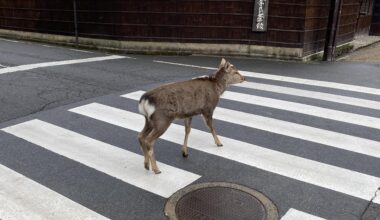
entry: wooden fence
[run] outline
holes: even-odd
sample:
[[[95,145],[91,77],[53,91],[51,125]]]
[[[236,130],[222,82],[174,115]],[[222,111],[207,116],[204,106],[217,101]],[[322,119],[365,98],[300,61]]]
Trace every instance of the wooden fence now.
[[[102,38],[120,40],[210,43],[223,43],[244,44],[296,48],[303,48],[305,55],[322,50],[324,48],[330,4],[325,0],[269,0],[267,32],[252,32],[254,4],[255,0],[127,0],[76,0],[77,4],[78,30],[80,37]],[[74,35],[74,21],[73,2],[69,0],[0,0],[0,28],[16,30],[68,35]],[[349,42],[354,36],[359,5],[359,0],[344,0],[343,10],[338,38],[340,42]]]

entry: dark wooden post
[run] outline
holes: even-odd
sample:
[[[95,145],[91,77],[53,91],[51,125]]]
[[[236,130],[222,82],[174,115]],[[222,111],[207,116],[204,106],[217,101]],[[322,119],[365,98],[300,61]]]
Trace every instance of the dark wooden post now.
[[[77,13],[76,0],[73,0],[74,17],[74,22],[75,34],[75,38],[76,46],[78,47],[79,42],[78,31],[77,15]]]
[[[336,40],[339,28],[339,24],[340,16],[342,5],[342,0],[334,0],[336,1],[332,1],[331,6],[329,17],[328,26],[325,44],[324,50],[323,61],[333,61],[334,59],[336,44]]]

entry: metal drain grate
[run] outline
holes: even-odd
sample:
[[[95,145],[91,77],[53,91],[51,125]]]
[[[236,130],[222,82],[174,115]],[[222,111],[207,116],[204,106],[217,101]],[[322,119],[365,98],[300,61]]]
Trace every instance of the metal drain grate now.
[[[191,185],[179,191],[170,197],[165,207],[165,214],[172,220],[178,219],[179,220],[234,220],[249,220],[253,219],[258,220],[277,220],[278,216],[277,209],[271,201],[261,193],[252,189],[239,185],[228,183],[203,183],[201,184]]]

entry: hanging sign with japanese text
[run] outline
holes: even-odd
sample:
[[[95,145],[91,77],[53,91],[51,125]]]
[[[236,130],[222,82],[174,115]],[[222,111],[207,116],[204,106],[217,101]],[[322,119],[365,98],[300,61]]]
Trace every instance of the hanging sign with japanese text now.
[[[255,31],[262,32],[267,30],[267,26],[268,8],[269,0],[255,0],[254,10],[253,23],[252,31]]]

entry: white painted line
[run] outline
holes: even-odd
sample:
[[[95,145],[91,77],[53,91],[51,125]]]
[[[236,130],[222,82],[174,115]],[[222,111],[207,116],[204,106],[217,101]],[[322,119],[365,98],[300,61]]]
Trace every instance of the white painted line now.
[[[240,125],[262,130],[287,136],[317,143],[366,155],[374,157],[380,158],[380,142],[335,132],[299,124],[256,115],[224,108],[216,107],[213,117],[216,119]],[[137,92],[131,93],[121,96],[135,100],[139,100],[144,91],[139,91]]]
[[[0,67],[3,68],[7,68],[9,66],[1,65],[0,63]]]
[[[244,142],[225,137],[220,136],[222,142],[225,147],[216,147],[211,135],[209,132],[205,132],[192,128],[188,146],[197,150],[218,156],[244,164],[304,182],[339,192],[369,201],[373,196],[374,192],[380,184],[380,178],[338,167],[299,157],[268,149]],[[69,110],[70,111],[118,126],[135,131],[140,132],[145,120],[142,115],[96,103],[92,103]],[[166,132],[160,138],[181,145],[182,145],[184,136],[184,127],[173,123]]]
[[[372,202],[378,204],[380,204],[380,186],[379,189],[376,191],[375,196]]]
[[[12,40],[1,38],[0,39],[0,40],[14,43],[18,43],[21,41]]]
[[[101,215],[67,198],[32,180],[0,164],[0,219],[5,220],[11,220],[16,219],[20,220],[39,219],[108,219]]]
[[[17,66],[0,69],[0,74],[3,74],[15,72],[29,70],[39,68],[50,67],[54,66],[69,65],[82,63],[95,62],[110,60],[128,58],[130,57],[112,55],[114,56],[97,57],[82,59],[71,60],[59,61],[47,62],[43,63],[31,64]]]
[[[214,115],[214,118],[228,122],[253,128],[262,130],[287,136],[301,139],[329,146],[362,154],[374,157],[380,158],[380,142],[358,137],[348,135],[340,133],[312,127],[295,123],[275,119],[242,112],[223,108],[216,108]]]
[[[161,61],[157,60],[153,60],[153,62],[157,63],[166,64],[173,65],[182,66],[195,68],[204,69],[213,70],[217,70],[217,68],[211,67],[200,66],[194,65],[186,64],[171,62]]]
[[[287,213],[280,219],[283,220],[324,220],[326,219],[322,218],[303,212],[302,212],[298,210],[292,208],[287,211]]]
[[[132,57],[128,56],[128,59],[137,60],[137,58],[136,57]]]
[[[40,146],[46,149],[71,159],[109,175],[140,188],[166,198],[170,196],[178,190],[197,180],[200,176],[187,171],[176,168],[165,164],[159,163],[159,165],[163,171],[161,175],[156,175],[152,172],[146,171],[143,165],[143,156],[122,149],[111,145],[79,134],[39,120],[33,120],[2,129],[4,131],[32,143]]]
[[[380,118],[371,117],[367,116],[340,111],[324,108],[309,105],[286,101],[274,99],[240,93],[225,91],[221,98],[234,101],[257,105],[272,108],[295,112],[323,118],[333,120],[364,126],[373,128],[380,129]]]
[[[70,49],[70,50],[78,52],[88,53],[92,53],[94,52],[82,50],[76,49]]]
[[[293,77],[289,77],[277,75],[275,75],[260,73],[245,71],[241,71],[241,75],[242,74],[249,77],[253,77],[272,80],[288,82],[299,84],[301,84],[321,87],[330,88],[349,91],[355,92],[364,93],[375,95],[380,95],[380,89],[368,87],[340,83],[324,81],[306,79]]]
[[[316,80],[304,79],[302,78],[290,77],[275,75],[260,73],[245,71],[241,71],[241,75],[242,74],[249,77],[253,77],[272,80],[288,82],[299,84],[301,84],[321,87],[330,88],[349,91],[355,92],[364,93],[375,95],[380,95],[380,89],[368,87],[340,83],[324,81]]]
[[[54,48],[56,46],[46,45],[41,45],[41,46],[49,48]]]
[[[289,82],[298,84],[302,84],[321,87],[337,89],[370,94],[376,95],[380,95],[380,89],[374,88],[347,84],[332,82],[322,81],[318,80],[302,79],[304,78],[291,77],[276,75],[261,73],[245,71],[238,71],[245,76],[266,79],[280,81]],[[216,70],[217,68],[208,67],[192,65],[171,62],[161,61],[155,60],[154,62],[158,63],[174,65],[189,67],[205,69]]]
[[[285,94],[289,95],[309,98],[338,103],[367,108],[375,109],[380,111],[380,102],[363,99],[350,97],[320,92],[305,90],[273,85],[265,84],[250,82],[245,82],[240,84],[235,84],[234,86],[246,88],[272,92],[281,94]]]

